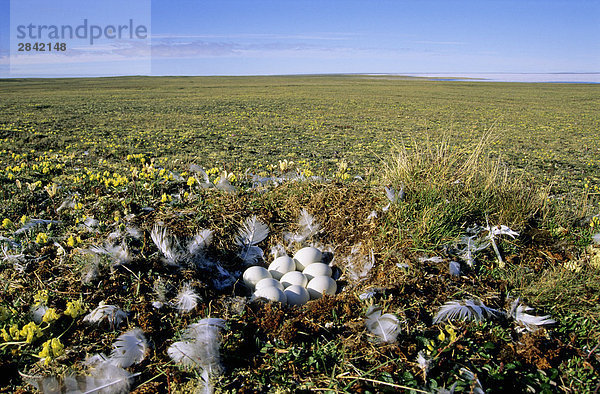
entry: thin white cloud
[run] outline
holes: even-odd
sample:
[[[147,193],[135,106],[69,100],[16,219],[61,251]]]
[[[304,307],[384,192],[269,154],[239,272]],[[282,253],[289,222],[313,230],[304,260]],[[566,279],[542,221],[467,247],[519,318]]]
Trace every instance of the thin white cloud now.
[[[417,44],[422,44],[441,45],[464,45],[468,44],[466,42],[456,41],[435,41],[425,40],[422,40],[418,41],[412,41],[412,43]]]
[[[152,35],[152,39],[227,39],[259,39],[282,40],[320,40],[341,41],[348,40],[359,35],[356,33],[324,32],[316,32],[314,33],[288,34],[254,33],[226,34],[208,34],[192,35],[170,34],[156,34]]]

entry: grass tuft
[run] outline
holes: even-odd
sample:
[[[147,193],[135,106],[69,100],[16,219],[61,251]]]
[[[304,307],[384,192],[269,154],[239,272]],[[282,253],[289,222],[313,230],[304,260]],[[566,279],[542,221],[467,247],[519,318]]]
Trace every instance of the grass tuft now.
[[[415,247],[428,249],[436,247],[464,232],[466,227],[476,224],[484,224],[486,216],[494,223],[503,224],[519,229],[543,210],[548,192],[547,188],[538,186],[534,187],[522,176],[511,170],[498,158],[493,158],[486,153],[494,135],[488,131],[474,144],[464,147],[454,146],[447,135],[436,138],[429,136],[422,142],[412,141],[412,145],[403,144],[396,147],[390,158],[384,161],[384,182],[392,186],[397,190],[404,189],[405,197],[392,212],[394,221],[400,229],[409,229],[401,237],[410,237]]]

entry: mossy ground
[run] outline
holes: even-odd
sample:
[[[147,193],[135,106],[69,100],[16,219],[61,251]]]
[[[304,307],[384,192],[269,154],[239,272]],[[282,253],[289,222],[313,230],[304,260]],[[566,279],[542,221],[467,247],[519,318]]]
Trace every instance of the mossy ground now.
[[[25,262],[2,261],[0,298],[3,328],[26,325],[36,294],[48,291],[48,305],[63,313],[69,301],[82,300],[90,311],[102,300],[131,312],[126,325],[142,328],[152,345],[150,355],[131,371],[140,373],[133,386],[136,392],[187,392],[197,385],[197,374],[172,364],[165,350],[188,324],[206,316],[225,318],[227,324],[221,350],[224,373],[214,382],[218,390],[229,392],[303,391],[366,392],[396,391],[407,388],[429,391],[458,382],[457,390],[468,391],[473,383],[460,376],[460,367],[473,371],[486,391],[592,391],[598,387],[600,271],[594,262],[598,249],[588,246],[597,228],[600,144],[594,131],[599,127],[597,85],[503,84],[378,80],[341,77],[205,78],[139,78],[0,81],[5,94],[0,105],[0,198],[1,236],[19,241],[21,248],[1,240],[8,254],[26,254]],[[148,233],[158,221],[182,239],[202,228],[213,229],[215,240],[207,253],[230,271],[242,269],[233,239],[245,217],[256,215],[270,227],[270,236],[260,245],[267,252],[295,228],[301,208],[313,214],[324,228],[313,241],[332,249],[334,265],[346,273],[346,258],[357,243],[365,255],[372,249],[376,263],[365,281],[354,283],[343,274],[338,295],[296,307],[246,302],[248,293],[240,283],[221,292],[211,286],[211,273],[165,267]],[[109,352],[113,341],[124,329],[97,328],[63,315],[30,344],[1,344],[2,390],[29,390],[19,374],[46,375],[81,370],[86,355]],[[533,334],[517,334],[507,321],[431,325],[436,310],[448,300],[476,297],[495,309],[505,309],[507,296],[520,297],[540,313],[550,313],[558,324]],[[498,244],[507,266],[500,267],[492,250],[482,251],[475,266],[456,278],[448,274],[449,255],[444,246],[454,242],[473,224],[485,225],[485,220],[507,225],[521,233],[515,240],[505,239]],[[113,269],[104,261],[97,279],[84,285],[81,272],[88,261],[87,247],[102,244],[110,232],[130,226],[141,228],[143,238],[130,244],[133,262]],[[378,344],[364,327],[364,315],[371,301],[399,317],[402,330],[395,344]],[[173,298],[180,284],[189,282],[203,299],[194,311],[184,315],[171,308],[153,309],[154,283],[160,276]],[[237,193],[201,188],[189,179],[191,162],[211,168],[211,181],[223,170],[229,171]],[[284,158],[293,172],[322,178],[253,188],[250,173],[279,177]],[[36,357],[46,340],[60,336],[66,352],[44,366]],[[15,235],[21,223],[33,218],[60,221]],[[392,185],[397,190],[404,186],[405,198],[382,210],[388,203],[383,187]],[[426,377],[415,360],[421,350],[434,360]],[[80,225],[89,216],[100,221],[97,231],[88,231]],[[363,301],[358,296],[368,289],[377,290],[373,299]],[[421,262],[418,257],[440,255],[442,262]],[[67,197],[76,202],[71,208],[57,210]]]

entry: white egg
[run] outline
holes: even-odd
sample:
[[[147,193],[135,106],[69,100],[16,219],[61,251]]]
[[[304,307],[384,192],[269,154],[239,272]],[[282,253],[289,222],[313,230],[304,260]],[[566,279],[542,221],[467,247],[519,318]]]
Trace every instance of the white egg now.
[[[306,247],[301,249],[295,253],[293,258],[296,265],[296,269],[299,271],[303,271],[307,266],[314,263],[321,262],[322,258],[322,254],[320,250],[316,248],[312,247]]]
[[[271,274],[264,267],[258,266],[252,266],[245,270],[243,277],[244,282],[249,288],[253,290],[256,284],[261,280],[265,278],[271,278]]]
[[[291,257],[287,256],[281,256],[277,258],[269,265],[268,270],[271,273],[272,277],[278,280],[285,274],[289,272],[293,271],[297,268],[294,261]]]
[[[291,285],[283,291],[286,296],[288,305],[302,305],[309,301],[310,297],[308,291],[304,287],[297,285]]]
[[[264,278],[257,282],[255,286],[255,290],[258,290],[265,287],[274,287],[278,288],[283,291],[284,289],[283,285],[277,280],[272,278]]]
[[[314,263],[307,266],[302,272],[306,276],[309,281],[318,276],[332,276],[332,271],[331,267],[326,264],[322,263]]]
[[[264,287],[255,291],[252,298],[254,299],[263,298],[270,301],[279,302],[285,304],[287,301],[286,296],[283,291],[276,287]]]
[[[313,299],[317,299],[321,297],[326,294],[331,295],[335,295],[337,289],[337,285],[335,280],[328,276],[318,276],[310,280],[307,286],[307,290],[312,300]]]
[[[297,271],[291,271],[282,276],[279,282],[286,288],[293,285],[298,285],[302,287],[306,287],[308,280],[305,275],[301,272]]]

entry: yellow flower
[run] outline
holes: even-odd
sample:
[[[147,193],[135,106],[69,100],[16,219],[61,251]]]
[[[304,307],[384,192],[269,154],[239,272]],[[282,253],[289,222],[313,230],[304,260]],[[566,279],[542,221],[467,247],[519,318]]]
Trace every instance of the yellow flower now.
[[[39,244],[44,244],[48,242],[48,237],[46,233],[38,233],[36,237],[36,241],[35,242]]]
[[[457,340],[457,336],[455,331],[452,326],[447,326],[446,329],[447,333],[450,334],[450,342],[454,342]]]
[[[42,350],[38,353],[38,357],[42,358],[43,359],[49,358],[51,354],[51,346],[50,341],[51,340],[47,341],[42,345]]]
[[[9,329],[9,334],[11,339],[15,340],[19,340],[20,336],[20,331],[18,327],[18,325],[14,324]]]
[[[51,348],[53,353],[55,357],[57,357],[65,353],[64,350],[64,346],[61,342],[59,338],[53,338],[51,341]]]
[[[57,313],[55,308],[48,308],[42,318],[42,321],[46,323],[50,323],[56,320],[60,317]]]
[[[309,169],[307,168],[302,171],[302,175],[307,178],[312,176],[313,174],[313,172]]]
[[[29,343],[33,342],[34,339],[42,335],[42,332],[38,325],[33,322],[30,322],[21,329],[20,334],[21,336],[26,338],[26,342]]]
[[[67,241],[67,245],[72,248],[73,247],[75,246],[75,238],[74,240],[73,236],[70,236]]]
[[[43,343],[42,350],[38,353],[38,357],[39,357],[44,361],[44,365],[48,365],[52,359],[54,359],[64,354],[64,345],[59,341],[61,340],[57,338],[53,338]]]
[[[20,220],[21,224],[25,224],[27,222],[28,218],[26,215],[23,215]]]
[[[446,337],[444,331],[440,329],[440,333],[437,338],[438,338],[438,340],[442,342],[444,341]]]
[[[85,304],[80,300],[76,300],[71,302],[71,301],[67,303],[67,307],[64,313],[65,315],[70,316],[73,318],[75,318],[85,313]]]
[[[6,342],[10,341],[12,339],[10,335],[6,330],[7,329],[3,328],[0,331],[0,335],[1,335],[3,340]]]
[[[47,304],[49,299],[49,295],[47,290],[39,290],[34,296],[34,302],[36,306],[43,305]]]
[[[2,222],[2,228],[6,228],[5,229],[9,227],[12,223],[10,220],[11,219],[5,218]]]
[[[48,185],[45,186],[45,189],[50,197],[52,198],[53,197],[57,194],[57,185],[54,183],[52,183],[52,186]]]
[[[187,185],[190,186],[192,186],[195,182],[195,178],[193,177],[189,177],[187,181]]]

